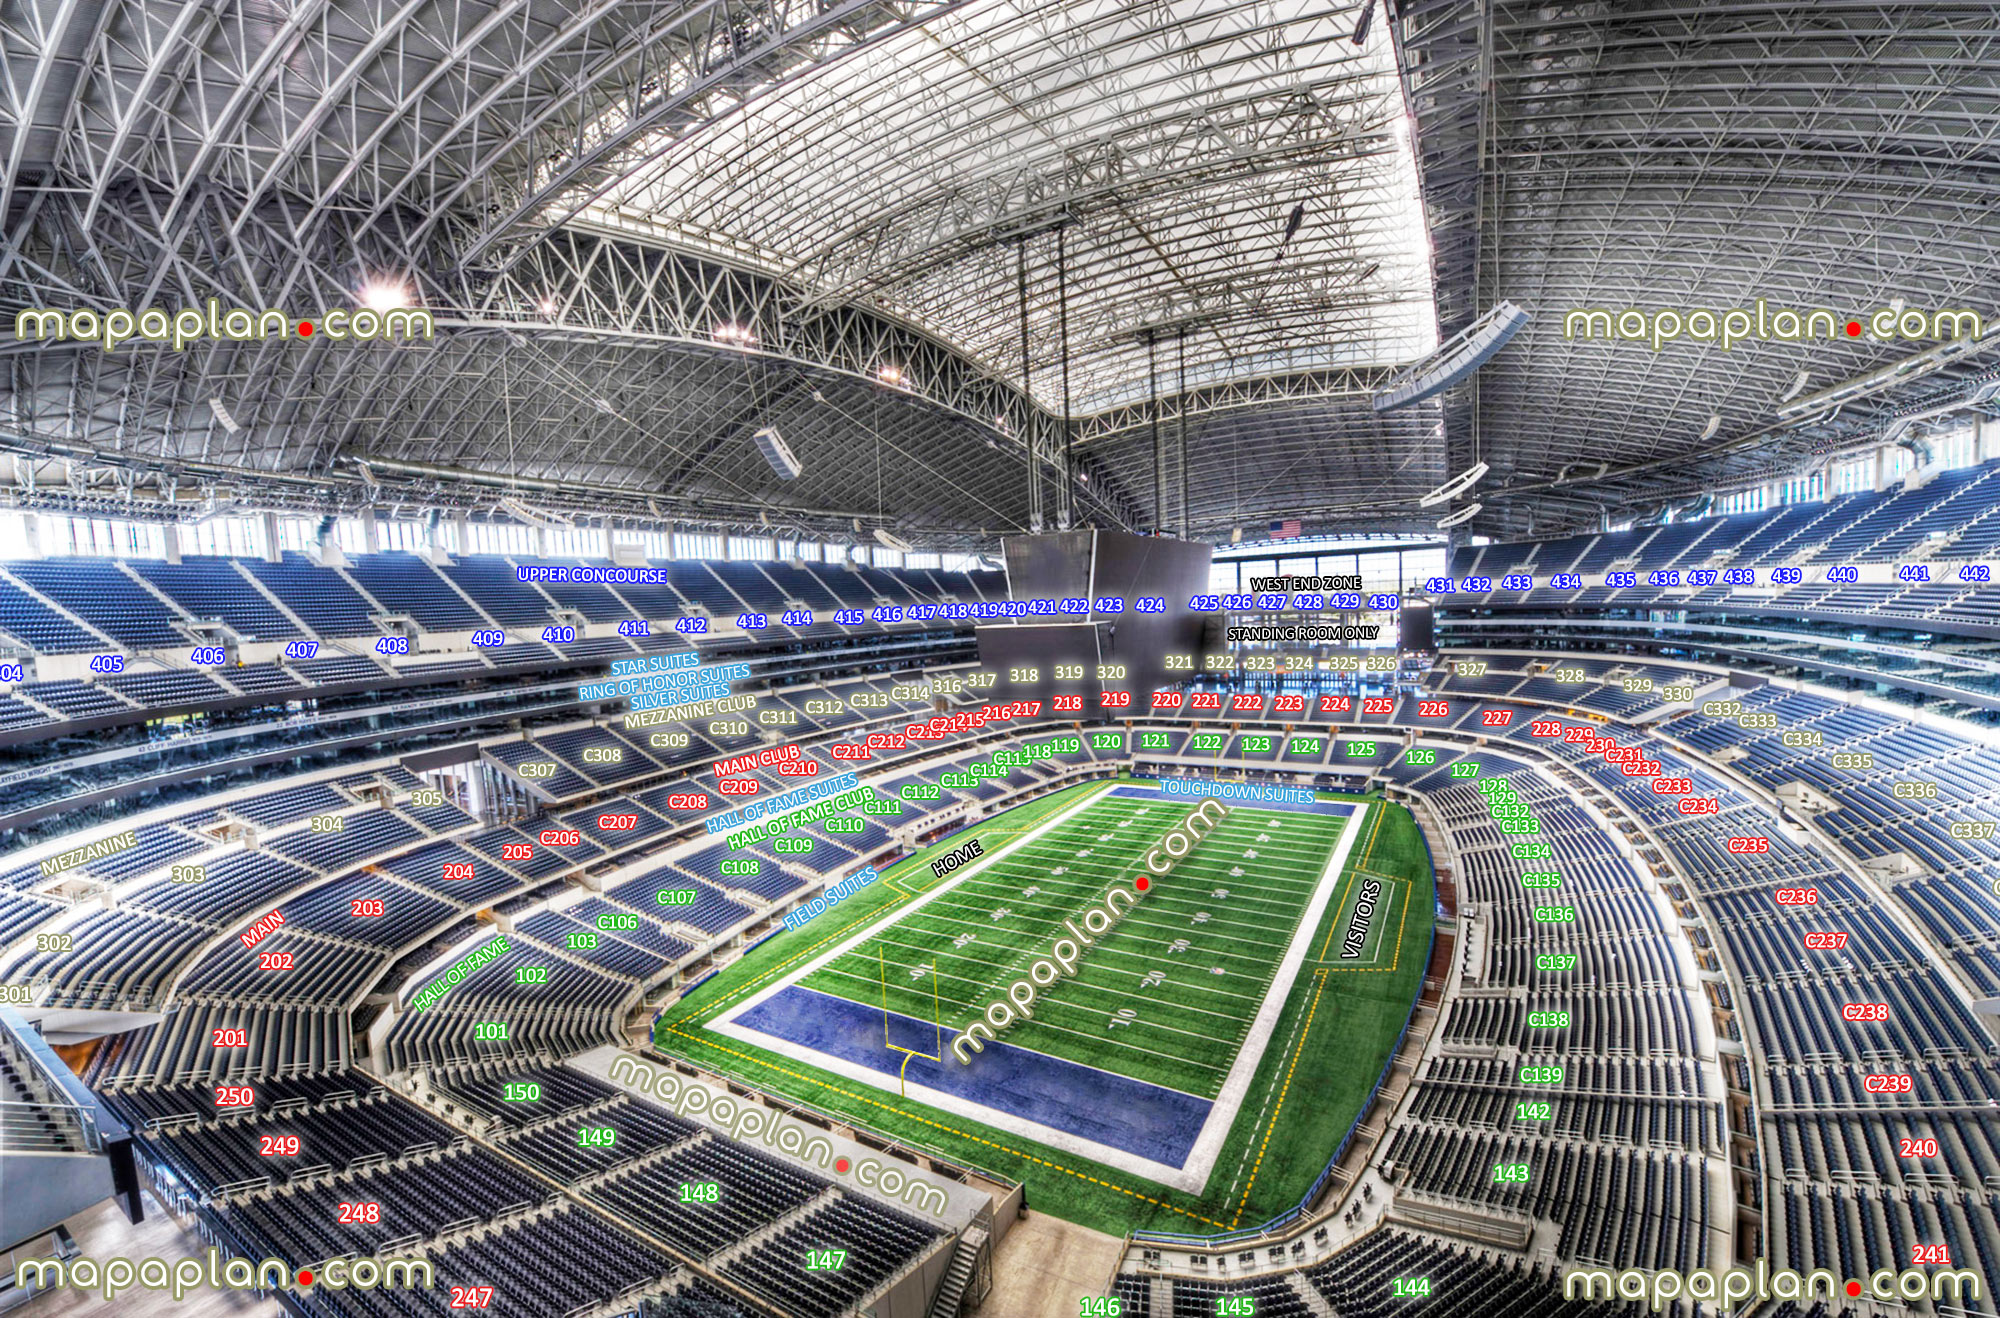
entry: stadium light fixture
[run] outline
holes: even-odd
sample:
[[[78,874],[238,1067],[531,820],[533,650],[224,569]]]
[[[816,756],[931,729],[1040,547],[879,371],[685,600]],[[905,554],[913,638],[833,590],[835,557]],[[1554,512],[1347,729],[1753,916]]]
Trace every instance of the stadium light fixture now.
[[[1529,319],[1529,313],[1504,299],[1428,356],[1397,375],[1371,397],[1373,410],[1382,412],[1414,404],[1462,381],[1497,354]]]
[[[1979,384],[1961,396],[1942,403],[1894,417],[1882,429],[1880,439],[1886,443],[1901,442],[1906,434],[1919,424],[1961,411],[1979,408],[2000,396],[2000,379]]]
[[[1419,507],[1427,508],[1451,501],[1485,476],[1490,469],[1489,464],[1482,461],[1467,469],[1422,497],[1419,501]]]
[[[1369,33],[1375,7],[1375,0],[1365,0],[1351,40],[1353,45],[1360,46],[1365,44]]]
[[[402,281],[374,279],[363,282],[358,298],[362,306],[379,314],[410,306],[410,291]]]
[[[1958,357],[1986,350],[2000,330],[2000,319],[1987,324],[1982,335],[1948,340],[1875,370],[1848,379],[1777,409],[1776,415],[1782,420],[1793,420],[1803,416],[1813,416],[1832,407],[1858,401],[1934,373]]]
[[[192,525],[199,526],[220,517],[238,512],[240,504],[232,497],[226,497],[221,490],[211,491],[203,507],[192,520]]]
[[[893,387],[900,387],[904,385],[905,378],[900,368],[893,364],[886,363],[878,367],[877,375],[880,381]]]
[[[560,514],[534,507],[517,498],[509,496],[500,499],[499,507],[527,525],[545,528],[568,529],[575,525],[573,520]]]

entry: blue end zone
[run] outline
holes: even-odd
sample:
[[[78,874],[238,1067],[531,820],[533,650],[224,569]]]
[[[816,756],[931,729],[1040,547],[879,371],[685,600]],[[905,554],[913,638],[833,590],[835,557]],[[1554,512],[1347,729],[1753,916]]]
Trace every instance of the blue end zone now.
[[[943,1065],[918,1057],[902,1073],[908,1081],[1173,1167],[1183,1166],[1213,1104],[1199,1098],[995,1041],[964,1066],[945,1051]],[[813,1050],[881,1073],[892,1086],[905,1057],[885,1048],[882,1010],[792,985],[735,1017],[735,1023],[781,1042]],[[938,1035],[934,1024],[892,1013],[893,1037],[898,1045],[932,1051]],[[947,1028],[943,1037],[947,1049],[955,1033]]]
[[[1261,800],[1230,796],[1205,797],[1196,795],[1170,794],[1153,785],[1141,786],[1136,785],[1118,785],[1109,795],[1151,801],[1165,800],[1195,805],[1206,799],[1217,799],[1234,809],[1265,810],[1349,817],[1354,813],[1354,802],[1327,801],[1298,803]],[[1226,789],[1239,784],[1223,783],[1217,785]]]

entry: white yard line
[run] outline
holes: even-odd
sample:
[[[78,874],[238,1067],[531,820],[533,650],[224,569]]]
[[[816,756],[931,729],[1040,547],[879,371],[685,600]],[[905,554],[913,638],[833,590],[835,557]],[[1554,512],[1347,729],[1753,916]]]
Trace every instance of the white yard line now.
[[[908,1098],[939,1110],[963,1117],[1163,1185],[1175,1186],[1184,1175],[1179,1167],[1153,1160],[951,1094],[913,1082],[907,1085]],[[708,1027],[735,1039],[768,1049],[778,1048],[787,1056],[894,1096],[897,1092],[893,1076],[728,1023],[715,1022]],[[1135,1083],[1128,1077],[1082,1063],[1066,1062],[1086,1070],[1096,1071],[1127,1083]]]
[[[1205,1187],[1269,1043],[1370,805],[1354,802],[1337,845],[1298,921],[1295,931],[1186,1161],[1178,1168],[913,1082],[906,1088],[910,1098],[1179,1190],[1197,1194]],[[740,1016],[917,911],[1092,806],[1120,782],[1113,781],[1002,848],[981,857],[911,905],[889,908],[881,920],[762,990],[707,1025],[716,1032],[790,1056],[885,1092],[897,1092],[890,1076],[860,1064],[768,1036],[736,1023]],[[1117,1073],[1065,1059],[1056,1060],[1113,1075]],[[1255,808],[1254,802],[1233,805],[1233,809]],[[1120,1081],[1152,1084],[1121,1075]]]
[[[1117,779],[1094,792],[1085,792],[1079,800],[1005,846],[988,852],[960,869],[950,878],[908,905],[893,905],[885,909],[880,919],[852,937],[778,980],[710,1023],[709,1029],[733,1023],[736,1018],[801,980],[821,967],[865,944],[879,932],[907,918],[952,891],[967,879],[1014,852],[1023,848],[1091,806]]]
[[[989,913],[985,920],[977,920],[951,916],[938,912],[927,912],[926,916],[930,920],[977,929],[992,929],[996,926]],[[1252,924],[1241,921],[1222,920],[1211,915],[1211,920],[1202,924],[1229,927],[1265,930],[1271,926],[1267,923]],[[1129,924],[1139,927],[1158,929],[1185,930],[1186,925],[1177,925],[1165,926],[1156,921],[1142,921],[1135,915],[1129,917],[1120,925]],[[1016,898],[1012,900],[1021,904],[1022,909],[1018,911],[1010,909],[1010,914],[1042,914],[1051,908],[1045,907],[1029,908],[1029,904]],[[1056,912],[1074,912],[1075,906],[1053,907]],[[1278,944],[1258,944],[1275,949]],[[924,926],[912,924],[912,928],[924,928]],[[1242,941],[1253,943],[1257,940],[1243,939]],[[1056,931],[1051,927],[1051,933]]]
[[[1371,804],[1357,804],[1312,897],[1295,930],[1294,935],[1257,1015],[1187,1160],[1187,1174],[1198,1177],[1191,1186],[1175,1186],[1197,1192],[1204,1187],[1247,1095],[1252,1080],[1308,954],[1313,937],[1336,887]]]

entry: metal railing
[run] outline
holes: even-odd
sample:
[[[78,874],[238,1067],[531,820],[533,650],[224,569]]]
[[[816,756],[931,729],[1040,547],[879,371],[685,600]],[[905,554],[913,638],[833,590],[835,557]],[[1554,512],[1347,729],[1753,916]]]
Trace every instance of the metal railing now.
[[[0,1101],[0,1150],[9,1153],[103,1153],[103,1144],[93,1112],[67,1100],[57,1099],[39,1102]]]
[[[661,1051],[655,1042],[640,1055],[647,1061],[668,1070],[680,1068],[739,1087],[768,1110],[796,1118],[801,1112],[812,1118],[805,1123],[864,1131],[876,1149],[918,1166],[920,1158],[929,1162],[933,1170],[942,1170],[949,1179],[961,1181],[968,1172],[997,1184],[1010,1187],[1018,1183],[1018,1179],[961,1157],[947,1157],[908,1145],[882,1131],[859,1124],[855,1118],[800,1100],[770,1093],[745,1076],[708,1064],[697,1064]]]

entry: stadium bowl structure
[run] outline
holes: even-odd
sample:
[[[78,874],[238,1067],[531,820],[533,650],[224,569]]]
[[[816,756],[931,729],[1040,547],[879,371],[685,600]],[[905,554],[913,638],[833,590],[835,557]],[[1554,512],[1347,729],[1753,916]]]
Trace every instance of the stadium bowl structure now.
[[[2000,1318],[2000,425],[1995,8],[1917,3],[1085,0],[500,0],[492,5],[18,0],[0,7],[0,1222],[7,1313],[397,1318],[1388,1318],[1392,1315]]]

